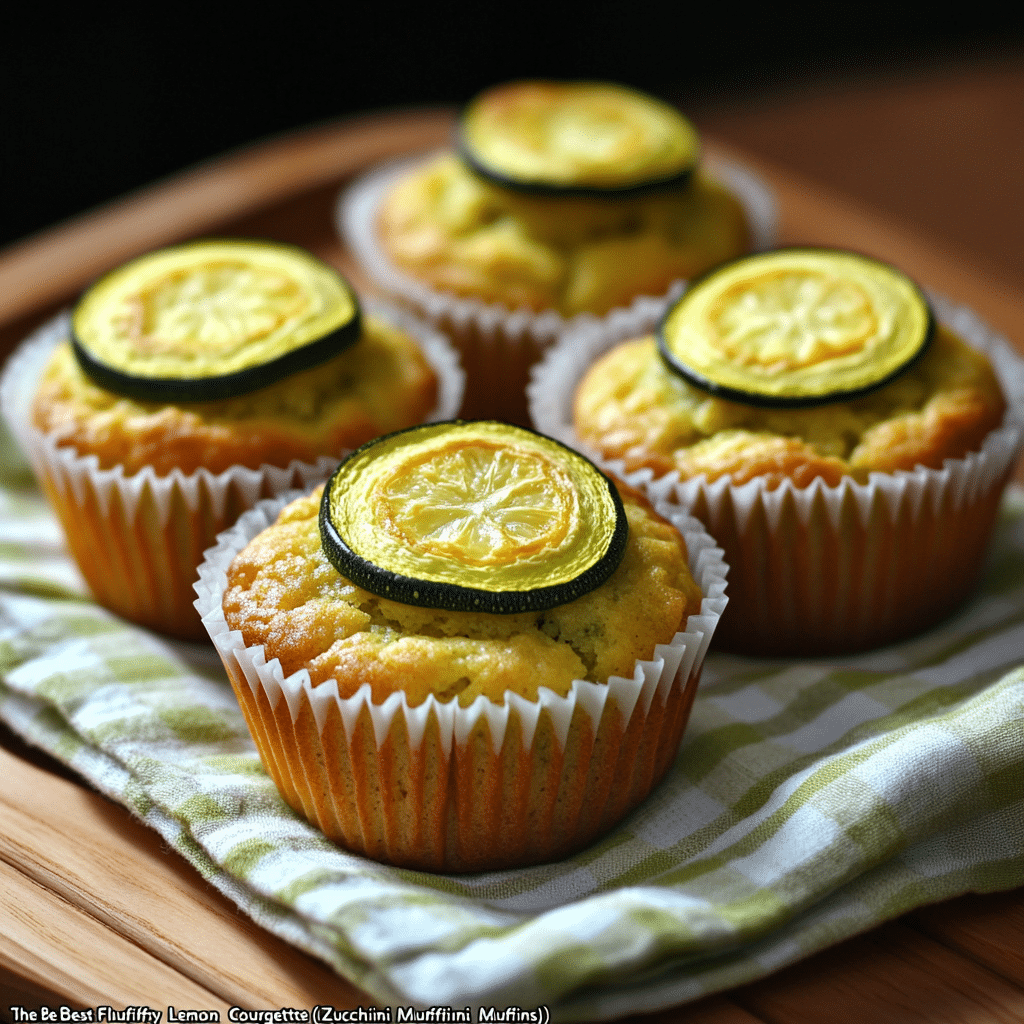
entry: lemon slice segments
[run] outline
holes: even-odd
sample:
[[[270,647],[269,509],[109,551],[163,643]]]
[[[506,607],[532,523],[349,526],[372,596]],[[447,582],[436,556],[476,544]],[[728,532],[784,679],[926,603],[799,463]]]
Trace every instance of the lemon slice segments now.
[[[659,351],[667,366],[694,385],[718,397],[753,405],[794,408],[840,402],[874,391],[900,375],[925,352],[935,332],[935,319],[927,300],[914,281],[889,264],[852,252],[826,249],[792,248],[751,255],[726,263],[696,281],[664,315],[657,332]]]
[[[613,483],[582,455],[534,431],[496,421],[452,421],[413,427],[369,442],[342,461],[325,488],[319,512],[323,552],[342,575],[371,593],[407,604],[450,610],[509,614],[564,605],[602,584],[621,563],[629,529],[621,499]]]
[[[478,175],[504,187],[533,194],[584,197],[622,197],[682,187],[688,182],[699,160],[700,142],[696,129],[675,107],[646,94],[620,85],[603,82],[520,81],[488,89],[466,106],[459,120],[455,139],[460,156]]]
[[[146,401],[185,402],[225,399],[256,390],[293,373],[323,363],[359,338],[362,329],[359,302],[350,285],[339,273],[307,251],[292,245],[244,239],[209,239],[156,250],[111,271],[86,290],[72,313],[72,347],[85,373],[108,391]]]

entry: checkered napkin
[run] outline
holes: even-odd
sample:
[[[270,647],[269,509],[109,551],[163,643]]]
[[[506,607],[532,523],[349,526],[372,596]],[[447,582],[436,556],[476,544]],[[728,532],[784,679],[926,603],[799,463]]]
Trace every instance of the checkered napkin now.
[[[612,834],[583,853],[557,864],[474,876],[443,877],[386,867],[341,851],[288,809],[263,771],[227,681],[210,648],[167,642],[117,619],[89,601],[62,548],[59,532],[37,492],[10,482],[0,494],[0,716],[22,736],[55,755],[140,817],[260,925],[321,958],[385,1005],[547,1007],[554,1019],[596,1019],[661,1008],[753,979],[922,904],[967,892],[1005,889],[1024,883],[1024,492],[1009,494],[981,590],[955,620],[917,640],[870,654],[841,660],[774,662],[711,655],[678,763],[655,793]]]

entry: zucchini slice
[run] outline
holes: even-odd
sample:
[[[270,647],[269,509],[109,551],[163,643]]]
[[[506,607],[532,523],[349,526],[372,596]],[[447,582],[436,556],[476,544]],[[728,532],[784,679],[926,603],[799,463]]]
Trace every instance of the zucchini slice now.
[[[196,241],[151,252],[112,271],[87,289],[72,314],[72,346],[87,376],[111,392],[144,401],[183,402],[218,400],[255,391],[291,374],[324,362],[358,339],[361,329],[360,307],[353,289],[339,273],[302,248],[264,241],[227,239]]]
[[[553,440],[527,429],[496,421],[451,421],[413,427],[367,443],[340,463],[324,490],[319,519],[323,551],[338,571],[355,584],[375,594],[402,603],[449,610],[506,614],[547,609],[572,601],[603,583],[621,562],[628,535],[628,523],[616,486],[585,457]]]
[[[891,265],[856,253],[831,249],[793,248],[747,256],[723,265],[696,281],[664,315],[657,333],[660,354],[668,367],[694,385],[718,397],[756,406],[796,408],[842,402],[878,389],[899,375],[924,353],[934,334],[935,320],[927,300],[915,283]]]
[[[600,82],[523,81],[491,88],[469,103],[462,113],[457,130],[457,147],[463,160],[480,176],[508,189],[542,195],[609,198],[631,197],[653,191],[676,189],[688,183],[700,155],[697,129],[676,109],[663,101],[624,86]]]

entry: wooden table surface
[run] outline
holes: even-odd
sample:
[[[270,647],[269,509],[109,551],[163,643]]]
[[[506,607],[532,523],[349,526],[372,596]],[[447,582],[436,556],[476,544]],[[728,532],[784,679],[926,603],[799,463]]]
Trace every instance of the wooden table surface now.
[[[101,797],[0,727],[0,1020],[15,1020],[11,1007],[173,1006],[220,1011],[223,1021],[232,1005],[256,1009],[367,1005],[368,998],[314,960],[253,925],[125,809]],[[354,268],[331,230],[331,208],[340,185],[356,171],[390,155],[424,148],[446,139],[450,115],[444,111],[412,111],[345,121],[271,140],[193,170],[0,252],[0,357],[97,274],[148,248],[207,232],[273,237],[305,245],[352,273]],[[748,986],[637,1020],[702,1024],[799,1024],[815,1022],[987,1022],[1024,1020],[1024,893],[1020,891],[962,898],[917,911]],[[734,111],[705,112],[700,126],[710,135],[708,148],[749,163],[771,183],[780,201],[782,241],[842,245],[890,259],[927,285],[971,306],[1024,350],[1024,281],[986,241],[957,246],[913,212],[903,217],[881,201],[866,207],[831,186],[812,159],[802,169],[762,158],[771,122],[803,139],[814,125],[831,131],[836,98],[823,95],[814,103],[801,98],[746,117]],[[845,98],[848,118],[869,117],[879,94],[864,89]],[[928,178],[927,149],[918,138],[903,157]],[[928,94],[940,113],[950,93],[945,77]],[[1005,79],[1010,94],[1024,96],[1024,72]]]

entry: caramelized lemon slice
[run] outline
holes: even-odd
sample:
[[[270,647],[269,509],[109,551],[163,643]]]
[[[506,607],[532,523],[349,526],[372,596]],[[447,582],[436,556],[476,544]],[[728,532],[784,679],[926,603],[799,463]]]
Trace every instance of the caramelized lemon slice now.
[[[843,401],[878,388],[900,374],[924,352],[934,332],[934,319],[925,297],[910,279],[887,264],[853,253],[831,250],[787,249],[743,258],[720,267],[695,283],[667,313],[659,329],[659,347],[665,363],[696,386],[719,396],[748,404],[795,407]]]
[[[700,144],[696,130],[676,108],[645,94],[611,83],[526,81],[507,84],[486,91],[466,106],[459,126],[459,149],[464,160],[479,174],[508,188],[538,193],[603,196],[677,187],[687,181],[697,162]]]
[[[548,608],[569,602],[600,585],[619,566],[629,531],[621,500],[613,484],[587,459],[550,438],[510,424],[488,421],[421,425],[369,442],[342,462],[325,488],[319,517],[323,550],[340,573],[364,589],[403,603],[454,610],[511,613]]]
[[[245,240],[206,240],[155,251],[110,272],[85,292],[72,316],[72,344],[83,370],[100,385],[116,393],[148,401],[200,401],[230,397],[261,388],[285,376],[324,362],[360,336],[360,307],[352,289],[338,273],[305,250],[282,244]]]

